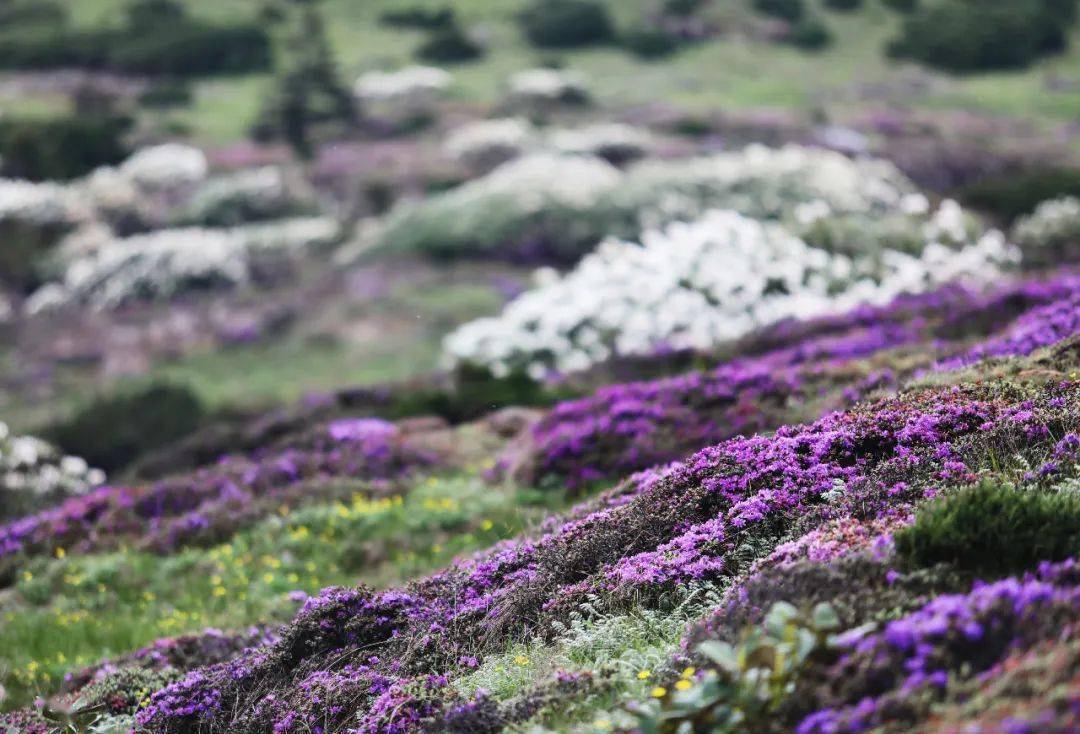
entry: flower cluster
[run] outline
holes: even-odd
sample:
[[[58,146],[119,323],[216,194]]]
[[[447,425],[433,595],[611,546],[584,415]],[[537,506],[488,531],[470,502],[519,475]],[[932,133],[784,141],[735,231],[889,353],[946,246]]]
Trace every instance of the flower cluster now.
[[[373,419],[348,419],[331,423],[289,440],[286,446],[267,446],[249,456],[233,455],[222,457],[216,464],[147,486],[131,487],[104,486],[56,506],[0,527],[0,560],[18,561],[18,557],[52,553],[57,548],[83,553],[116,547],[134,541],[137,546],[165,552],[180,546],[214,543],[286,505],[333,498],[347,489],[333,478],[365,482],[369,493],[389,492],[396,480],[439,461],[440,455],[390,423]]]
[[[169,143],[139,150],[120,165],[119,172],[125,177],[139,186],[148,189],[172,189],[197,183],[204,179],[208,172],[208,161],[201,150],[181,144]]]
[[[354,89],[356,95],[363,105],[402,111],[415,112],[427,110],[452,84],[453,78],[449,73],[439,67],[412,66],[390,72],[372,71],[364,74],[356,81]]]
[[[499,317],[481,319],[461,327],[446,339],[444,348],[451,364],[465,363],[486,367],[498,376],[521,370],[538,380],[550,372],[575,372],[615,357],[648,354],[662,348],[703,351],[784,319],[842,312],[862,303],[883,304],[902,293],[915,293],[959,277],[988,281],[1010,262],[1011,252],[1000,238],[989,235],[957,251],[932,242],[917,256],[887,249],[859,261],[811,247],[777,227],[718,210],[690,224],[671,225],[666,231],[646,233],[640,244],[609,239],[564,277],[550,276],[548,282],[514,300]]]
[[[487,171],[509,160],[519,157],[537,146],[539,133],[527,119],[518,117],[474,121],[457,128],[450,133],[443,146],[444,153],[475,171]]]
[[[755,336],[766,349],[753,357],[754,343],[743,344],[739,358],[711,370],[649,381],[609,385],[590,396],[560,403],[537,424],[523,445],[511,446],[500,461],[501,466],[530,481],[556,475],[574,485],[603,477],[618,476],[684,456],[691,451],[735,435],[770,430],[810,412],[841,408],[875,390],[894,386],[902,379],[941,360],[938,369],[964,365],[983,355],[1006,356],[1025,355],[1080,331],[1076,318],[1080,280],[1073,274],[1050,279],[1025,281],[985,291],[952,284],[917,296],[902,296],[882,307],[864,306],[840,316],[782,323]],[[990,337],[967,348],[967,341],[982,335]],[[897,359],[889,359],[890,352],[901,350]]]
[[[70,496],[82,494],[106,481],[102,470],[90,468],[85,460],[74,456],[65,456],[54,446],[36,437],[12,435],[7,425],[0,421],[0,518],[17,516]]]
[[[1042,202],[1032,214],[1019,220],[1012,231],[1012,239],[1024,250],[1025,258],[1034,264],[1045,265],[1075,261],[1080,253],[1080,197],[1063,197]]]
[[[544,109],[555,103],[581,104],[589,101],[591,96],[587,79],[581,73],[570,70],[562,70],[547,68],[536,68],[515,73],[508,81],[510,104],[526,107],[537,107]]]
[[[211,227],[234,226],[247,222],[282,219],[313,214],[316,210],[310,195],[302,191],[300,186],[288,180],[282,168],[267,166],[209,179],[195,190],[179,219],[182,224]]]
[[[25,308],[31,313],[79,305],[108,309],[139,300],[167,299],[188,291],[257,285],[310,249],[335,242],[338,234],[337,224],[329,219],[309,218],[226,229],[181,228],[164,230],[113,241],[67,265],[62,282],[45,285],[29,298]]]

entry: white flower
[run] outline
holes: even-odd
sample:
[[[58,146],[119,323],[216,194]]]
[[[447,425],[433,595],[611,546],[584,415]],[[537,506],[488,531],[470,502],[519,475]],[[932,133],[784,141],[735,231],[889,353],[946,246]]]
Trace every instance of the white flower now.
[[[79,457],[64,456],[52,445],[36,437],[11,435],[5,424],[0,423],[0,508],[0,517],[4,517],[6,511],[33,511],[32,499],[80,494],[104,482],[105,476],[100,470],[90,469],[85,461]]]
[[[444,340],[445,361],[450,365],[465,363],[485,366],[500,374],[519,369],[530,375],[583,370],[614,355],[647,354],[663,346],[679,349],[706,350],[778,320],[841,312],[863,302],[882,304],[903,292],[917,292],[955,278],[989,279],[997,276],[999,267],[1015,261],[1015,250],[1006,246],[1001,233],[990,233],[975,243],[953,248],[932,240],[917,254],[867,246],[867,254],[856,259],[810,246],[777,224],[763,223],[730,211],[712,211],[697,221],[646,232],[638,243],[609,238],[565,276],[538,276],[537,286],[510,303],[499,316],[477,320],[458,329]]]
[[[627,161],[644,156],[652,149],[654,142],[652,135],[646,130],[629,125],[617,123],[609,123],[569,129],[558,129],[551,132],[548,137],[550,147],[559,153],[592,155],[611,160]]]
[[[362,104],[401,107],[407,109],[423,108],[429,106],[452,84],[453,78],[447,71],[436,67],[412,66],[390,72],[374,71],[363,74],[354,84],[354,91]]]
[[[1013,229],[1013,238],[1018,245],[1038,261],[1045,261],[1061,255],[1055,251],[1068,246],[1080,249],[1080,198],[1068,196],[1042,202],[1031,215],[1021,218]]]
[[[529,103],[577,102],[588,100],[589,94],[587,79],[579,72],[546,68],[537,68],[516,73],[508,80],[512,100]]]
[[[208,163],[206,157],[201,150],[190,146],[174,143],[169,143],[141,149],[121,164],[119,171],[140,186],[151,189],[171,188],[201,181],[208,173]]]
[[[532,124],[524,118],[502,118],[472,122],[452,130],[443,147],[448,156],[476,169],[487,169],[521,155],[538,144],[538,133]]]

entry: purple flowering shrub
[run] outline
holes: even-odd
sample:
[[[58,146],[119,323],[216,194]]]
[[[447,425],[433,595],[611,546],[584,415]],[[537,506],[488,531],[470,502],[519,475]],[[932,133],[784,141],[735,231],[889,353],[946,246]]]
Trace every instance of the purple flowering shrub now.
[[[314,428],[285,447],[274,446],[246,456],[226,456],[213,466],[144,486],[130,487],[105,486],[54,507],[0,527],[0,580],[17,566],[20,558],[53,553],[58,547],[77,554],[108,550],[127,544],[164,553],[183,546],[212,544],[284,506],[335,498],[335,492],[350,496],[357,488],[343,483],[361,480],[370,494],[388,494],[404,478],[417,470],[436,466],[441,455],[388,422],[375,419],[344,419]]]
[[[666,593],[688,583],[737,579],[776,550],[780,542],[845,519],[855,523],[910,516],[915,505],[949,485],[971,482],[1000,456],[1048,456],[1060,435],[1080,427],[1080,383],[1058,377],[930,387],[879,400],[802,425],[781,427],[775,434],[732,438],[670,466],[644,472],[543,527],[540,534],[506,542],[402,589],[374,592],[363,589],[330,589],[309,601],[276,642],[216,666],[199,669],[155,695],[138,716],[141,727],[158,732],[269,731],[380,732],[438,730],[448,712],[479,704],[461,699],[448,682],[509,641],[544,632],[588,599],[615,609],[636,605],[662,605]],[[1075,365],[1075,342],[1059,346],[1061,364]]]
[[[884,307],[863,307],[843,316],[782,324],[755,337],[738,354],[762,350],[759,354],[738,357],[708,372],[693,372],[675,377],[603,387],[591,396],[558,404],[536,426],[525,444],[513,447],[500,461],[502,470],[531,482],[555,476],[574,486],[677,459],[694,450],[736,435],[748,435],[843,408],[875,392],[894,389],[902,379],[943,359],[942,369],[960,366],[988,356],[1026,355],[1080,331],[1080,276],[1068,275],[1008,285],[986,294],[954,285],[919,296],[904,296]],[[988,333],[991,338],[970,347],[975,338]]]

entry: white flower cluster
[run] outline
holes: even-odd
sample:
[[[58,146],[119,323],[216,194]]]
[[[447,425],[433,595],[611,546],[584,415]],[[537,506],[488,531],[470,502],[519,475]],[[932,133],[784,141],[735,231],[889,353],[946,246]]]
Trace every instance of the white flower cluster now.
[[[619,185],[623,178],[619,170],[601,159],[579,156],[561,156],[538,152],[509,162],[482,177],[468,182],[448,192],[428,199],[414,207],[402,207],[391,214],[380,235],[380,246],[388,249],[454,256],[465,251],[499,254],[499,248],[507,244],[510,238],[529,238],[528,226],[545,226],[539,221],[558,219],[580,230],[590,239],[595,226],[587,221],[602,196]]]
[[[509,304],[500,316],[472,321],[446,337],[443,351],[450,366],[465,363],[487,367],[497,376],[521,369],[536,380],[551,372],[574,372],[615,356],[646,354],[662,347],[705,350],[782,319],[844,311],[860,303],[883,303],[903,292],[916,292],[957,277],[990,278],[1015,257],[1000,233],[990,233],[978,242],[956,249],[933,241],[918,255],[889,250],[858,259],[812,247],[775,224],[760,222],[730,211],[713,211],[691,224],[672,224],[665,230],[646,233],[640,244],[610,238],[565,276],[545,272],[539,285]]]
[[[321,218],[308,218],[226,229],[185,228],[161,230],[114,241],[69,263],[61,283],[45,285],[27,300],[27,312],[33,313],[76,305],[104,309],[139,300],[164,299],[188,290],[212,288],[230,288],[258,283],[262,265],[295,257],[305,250],[333,242],[339,234],[336,222]]]
[[[539,132],[527,119],[514,117],[474,121],[453,130],[444,143],[443,150],[447,155],[474,170],[488,170],[511,159],[516,158],[537,147],[539,143]]]
[[[203,226],[234,226],[248,222],[276,219],[311,213],[315,208],[310,197],[300,192],[299,187],[287,181],[283,169],[273,166],[266,166],[209,179],[196,189],[179,220],[184,224]]]
[[[1068,196],[1042,202],[1032,214],[1019,220],[1012,231],[1012,238],[1022,250],[1026,258],[1041,264],[1048,264],[1056,258],[1073,254],[1080,253],[1080,198]]]
[[[564,155],[585,155],[599,157],[614,163],[625,163],[646,156],[656,143],[649,130],[621,123],[603,123],[574,128],[558,128],[545,132],[540,130],[525,118],[516,117],[476,121],[467,124],[451,132],[443,147],[446,154],[475,171],[487,171],[502,163],[529,153],[543,151]]]
[[[139,186],[148,189],[165,189],[197,183],[205,178],[208,172],[208,163],[206,157],[200,149],[174,142],[140,149],[120,165],[119,170],[122,175]]]
[[[82,458],[64,455],[52,445],[36,437],[12,435],[7,425],[0,421],[0,506],[0,517],[14,507],[24,509],[34,498],[64,496],[80,494],[105,482],[105,475],[101,470],[90,468]]]
[[[419,66],[412,66],[389,72],[373,71],[364,74],[358,78],[354,86],[354,93],[363,105],[379,107],[385,109],[409,111],[421,111],[428,108],[451,86],[453,79],[449,73],[439,67]]]
[[[0,179],[0,223],[17,223],[29,226],[66,228],[74,223],[79,213],[78,203],[65,186],[52,183],[38,183],[22,180]]]
[[[530,106],[542,106],[557,103],[567,103],[578,104],[586,102],[591,98],[587,78],[577,71],[546,68],[536,68],[515,73],[509,80],[509,103]]]
[[[626,162],[643,157],[649,153],[654,144],[653,136],[646,130],[635,126],[619,123],[601,123],[578,128],[552,130],[548,138],[550,147],[559,153],[597,156],[613,162]]]

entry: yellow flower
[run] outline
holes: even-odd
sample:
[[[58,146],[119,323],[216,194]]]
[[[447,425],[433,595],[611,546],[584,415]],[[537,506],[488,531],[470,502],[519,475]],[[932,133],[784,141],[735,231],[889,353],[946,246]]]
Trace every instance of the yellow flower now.
[[[696,670],[694,667],[686,667],[682,672],[681,677],[684,679],[689,679],[695,674]]]
[[[28,582],[32,580],[33,579],[33,575],[32,573],[28,571],[24,571],[23,574],[23,579]]]
[[[594,721],[594,727],[601,730],[610,730],[612,725],[610,721],[606,719],[601,718]]]
[[[657,686],[651,690],[651,696],[655,698],[662,698],[667,695],[667,689],[661,686]]]
[[[481,530],[486,531],[490,531],[494,527],[494,523],[489,519],[484,519],[480,525]]]
[[[637,677],[640,680],[647,680],[651,675],[651,671],[645,669],[638,672]]]
[[[265,583],[269,584],[274,581],[274,575],[271,573],[265,573],[262,578]]]
[[[675,688],[680,691],[684,691],[690,689],[694,684],[690,681],[685,679],[681,679],[675,684]]]
[[[63,559],[66,555],[65,549],[61,547],[57,547],[55,550],[55,555],[57,559]]]
[[[216,597],[220,597],[226,595],[227,591],[224,587],[218,586],[213,589],[212,594]]]
[[[516,664],[522,666],[526,665],[530,662],[527,657],[523,655],[517,655],[514,660]]]

